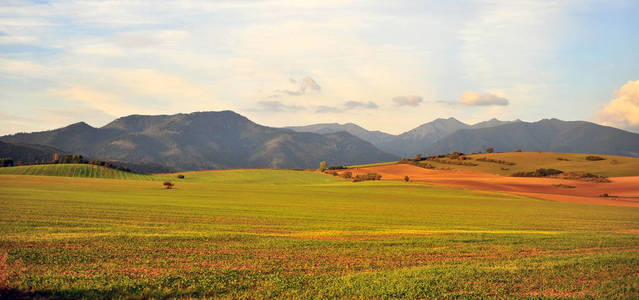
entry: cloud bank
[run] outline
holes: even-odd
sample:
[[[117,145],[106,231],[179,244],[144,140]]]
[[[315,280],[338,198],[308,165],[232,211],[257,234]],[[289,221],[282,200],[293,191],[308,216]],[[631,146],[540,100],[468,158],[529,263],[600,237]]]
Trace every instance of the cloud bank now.
[[[505,106],[509,104],[509,101],[505,98],[494,95],[490,93],[480,93],[468,91],[462,94],[460,98],[460,103],[464,105],[475,106],[487,106],[494,105]]]
[[[322,88],[313,78],[307,76],[299,80],[296,80],[292,78],[289,79],[291,83],[298,85],[298,90],[276,90],[275,92],[280,94],[284,94],[290,96],[300,96],[306,94],[307,91],[311,91],[320,92]]]
[[[420,96],[397,96],[392,99],[397,106],[408,106],[415,107],[417,106],[423,102],[423,98]]]
[[[616,126],[630,129],[631,128],[636,130],[639,129],[639,80],[634,81],[629,81],[618,90],[613,93],[614,98],[599,111],[596,114],[596,120],[607,125]]]
[[[349,101],[345,103],[344,102],[343,107],[325,106],[320,106],[316,109],[315,113],[338,113],[358,109],[378,109],[379,107],[377,104],[371,101],[366,102],[362,101]]]

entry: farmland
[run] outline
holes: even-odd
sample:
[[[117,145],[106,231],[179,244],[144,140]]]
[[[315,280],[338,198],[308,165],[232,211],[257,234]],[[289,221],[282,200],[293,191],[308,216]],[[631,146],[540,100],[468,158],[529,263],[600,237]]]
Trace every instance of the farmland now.
[[[546,297],[634,297],[639,290],[639,208],[562,203],[497,192],[482,192],[414,183],[383,181],[354,183],[316,172],[276,170],[233,170],[225,171],[187,172],[181,181],[173,174],[163,174],[125,180],[54,176],[0,175],[0,282],[2,297],[65,297],[106,298],[135,295],[141,297],[379,297],[483,297],[487,296]],[[164,179],[176,182],[176,189],[162,189]]]
[[[550,168],[557,169],[567,172],[587,172],[602,176],[639,176],[639,159],[629,157],[606,155],[596,155],[604,160],[592,161],[587,160],[586,157],[594,155],[590,154],[558,153],[548,152],[509,152],[505,153],[488,153],[467,155],[471,160],[467,161],[477,165],[475,166],[453,165],[434,161],[424,161],[424,163],[428,163],[437,168],[443,168],[457,170],[471,171],[508,176],[516,172],[522,172],[533,171],[539,168]],[[515,165],[508,165],[478,160],[484,158],[505,161]]]

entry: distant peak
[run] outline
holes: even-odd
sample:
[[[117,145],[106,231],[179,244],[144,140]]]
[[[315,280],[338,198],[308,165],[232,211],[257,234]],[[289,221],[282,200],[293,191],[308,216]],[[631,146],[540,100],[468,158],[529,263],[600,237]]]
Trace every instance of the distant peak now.
[[[65,128],[93,128],[93,127],[82,121],[80,122],[74,123],[70,125],[69,125]]]

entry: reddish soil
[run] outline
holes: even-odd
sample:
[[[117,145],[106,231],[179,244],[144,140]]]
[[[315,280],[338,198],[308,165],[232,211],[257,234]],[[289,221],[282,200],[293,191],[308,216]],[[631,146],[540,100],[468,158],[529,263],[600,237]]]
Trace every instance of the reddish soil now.
[[[394,164],[390,165],[354,168],[339,172],[351,171],[353,175],[364,174],[373,172],[382,175],[382,180],[404,180],[404,176],[409,176],[411,182],[418,182],[477,190],[506,192],[555,201],[591,204],[604,205],[639,207],[639,176],[625,177],[611,177],[609,183],[602,183],[550,178],[509,177],[477,172],[450,170],[432,170],[406,164]],[[602,194],[608,194],[608,197],[601,197]],[[574,186],[574,188],[569,188],[565,186]]]

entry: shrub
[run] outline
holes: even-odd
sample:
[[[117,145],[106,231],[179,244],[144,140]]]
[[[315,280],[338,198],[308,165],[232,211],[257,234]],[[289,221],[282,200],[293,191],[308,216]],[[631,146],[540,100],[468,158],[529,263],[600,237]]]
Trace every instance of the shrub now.
[[[515,152],[522,152],[522,150],[520,149],[516,149]]]
[[[514,177],[546,177],[556,175],[563,173],[563,171],[555,169],[547,169],[542,168],[538,169],[533,172],[527,172],[521,171],[523,172],[517,172],[511,175]]]
[[[487,162],[497,163],[499,164],[510,165],[515,165],[515,163],[514,162],[510,162],[503,160],[491,159],[484,157],[483,158],[479,158],[475,159],[478,161]]]
[[[341,176],[346,179],[348,179],[352,178],[352,172],[343,172]]]
[[[345,166],[330,166],[326,169],[331,170],[340,170],[347,169],[347,167]]]
[[[491,148],[487,148],[486,151],[488,153],[493,153],[494,152],[494,148],[490,147]]]
[[[176,176],[178,177],[176,178],[183,179],[185,178],[185,176],[181,174]]]
[[[409,182],[410,180],[409,176],[405,176],[404,179],[405,182]]]
[[[171,189],[175,186],[174,185],[173,183],[169,181],[165,181],[163,184],[163,187],[164,185],[166,189]]]
[[[587,156],[585,159],[589,161],[598,161],[605,160],[605,158],[597,156],[594,156],[590,155],[592,156]]]
[[[364,174],[357,175],[353,178],[353,182],[369,181],[380,180],[382,176],[376,173],[368,173],[364,175]]]

